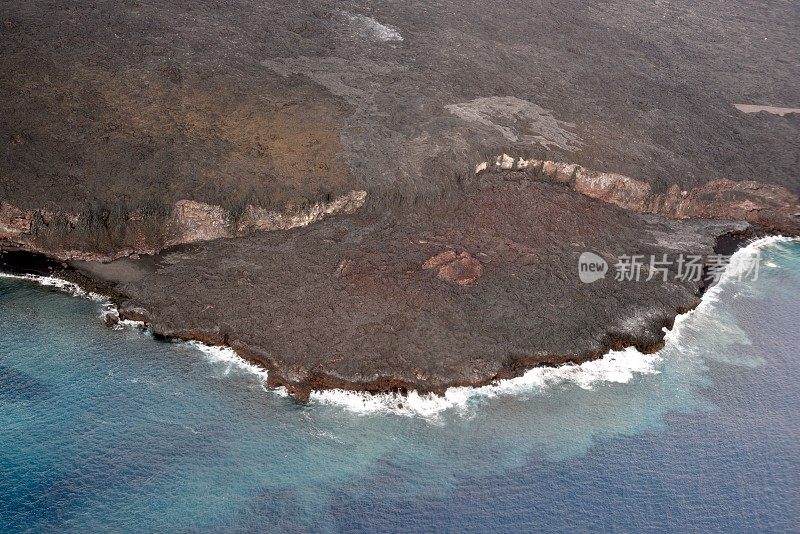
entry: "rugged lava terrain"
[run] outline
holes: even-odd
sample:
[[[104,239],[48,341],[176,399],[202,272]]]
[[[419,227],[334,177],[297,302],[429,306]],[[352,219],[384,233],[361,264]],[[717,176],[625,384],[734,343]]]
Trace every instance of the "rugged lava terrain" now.
[[[697,305],[701,284],[669,281],[580,283],[576,269],[579,254],[590,249],[612,262],[620,254],[710,254],[721,234],[800,233],[800,115],[742,112],[734,104],[800,107],[799,8],[796,2],[659,1],[633,6],[628,2],[320,2],[239,0],[235,1],[0,1],[0,249],[35,251],[66,262],[84,278],[113,294],[126,316],[146,319],[159,334],[228,344],[268,367],[273,384],[287,385],[300,398],[317,387],[441,390],[452,384],[481,384],[544,363],[585,360],[624,345],[655,350],[676,313]]]
[[[398,217],[369,214],[331,219],[306,228],[260,235],[236,240],[218,240],[163,253],[152,262],[119,260],[126,269],[123,277],[106,267],[77,265],[95,278],[126,279],[117,289],[131,298],[121,308],[122,316],[149,321],[156,332],[180,338],[195,338],[227,344],[271,369],[270,384],[286,386],[301,398],[315,388],[336,387],[381,390],[396,388],[440,391],[453,384],[481,384],[498,377],[516,376],[534,364],[584,360],[601,355],[609,348],[633,344],[644,350],[659,348],[664,326],[671,326],[676,313],[696,306],[700,287],[695,283],[614,281],[614,274],[590,285],[578,282],[577,260],[581,252],[592,249],[610,260],[633,249],[642,254],[712,253],[716,235],[745,225],[725,222],[676,223],[629,213],[608,204],[599,203],[557,185],[492,179],[453,202]]]

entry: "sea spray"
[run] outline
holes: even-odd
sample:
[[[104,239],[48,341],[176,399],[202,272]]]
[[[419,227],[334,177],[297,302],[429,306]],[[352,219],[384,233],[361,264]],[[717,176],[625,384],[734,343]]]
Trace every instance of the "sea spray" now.
[[[152,334],[143,321],[139,321],[120,318],[119,312],[116,306],[106,297],[97,293],[85,290],[76,283],[50,276],[27,274],[20,275],[0,272],[0,277],[33,282],[45,287],[50,287],[67,293],[73,296],[97,302],[102,305],[101,317],[105,320],[111,317],[114,329],[131,328],[136,328],[150,335]],[[204,355],[209,362],[217,364],[224,364],[228,366],[224,374],[227,374],[234,368],[250,373],[257,377],[266,391],[267,370],[242,358],[231,347],[213,346],[197,341],[182,342],[197,350]],[[286,395],[285,388],[277,388],[276,393]]]

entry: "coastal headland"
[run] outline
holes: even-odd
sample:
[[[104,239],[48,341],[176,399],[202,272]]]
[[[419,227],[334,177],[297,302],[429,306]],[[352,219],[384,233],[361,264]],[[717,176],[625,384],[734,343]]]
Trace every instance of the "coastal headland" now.
[[[800,46],[793,3],[680,2],[633,7],[621,1],[594,6],[563,0],[545,4],[467,2],[380,4],[231,1],[221,7],[205,0],[174,5],[138,0],[128,2],[6,2],[0,34],[0,269],[60,275],[111,296],[123,318],[145,321],[157,335],[225,345],[268,369],[271,386],[284,386],[301,400],[313,389],[443,392],[449,386],[478,385],[519,375],[533,366],[585,361],[626,345],[656,351],[676,315],[696,306],[709,281],[679,279],[674,261],[663,278],[644,270],[641,281],[616,280],[613,272],[591,284],[580,281],[577,261],[587,251],[612,264],[622,256],[669,258],[726,254],[741,241],[764,234],[800,235],[800,114],[740,111],[741,105],[794,109],[800,104],[799,67],[780,58]]]

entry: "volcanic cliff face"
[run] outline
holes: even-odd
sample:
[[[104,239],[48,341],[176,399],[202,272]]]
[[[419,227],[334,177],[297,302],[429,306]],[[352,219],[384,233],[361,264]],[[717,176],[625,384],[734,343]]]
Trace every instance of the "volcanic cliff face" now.
[[[475,166],[476,175],[488,171],[508,173],[530,179],[560,183],[583,195],[616,205],[632,212],[657,214],[676,219],[700,218],[705,219],[744,220],[775,231],[795,235],[800,234],[800,197],[782,186],[761,183],[754,181],[735,181],[727,179],[717,179],[684,191],[676,184],[670,184],[664,192],[656,192],[650,183],[619,174],[594,171],[575,164],[510,157],[507,153],[496,157],[493,162],[483,162]]]
[[[33,213],[29,211],[23,211],[10,204],[6,204],[0,203],[0,239],[14,239],[21,235],[30,234],[31,225]]]
[[[39,251],[60,259],[74,259],[106,261],[134,254],[154,254],[166,247],[202,241],[243,236],[258,231],[284,230],[306,225],[333,214],[351,214],[363,205],[367,196],[365,191],[354,191],[329,201],[318,202],[309,207],[296,207],[280,212],[248,205],[238,217],[221,207],[190,200],[176,201],[170,218],[149,218],[140,212],[129,213],[114,222],[114,226],[105,225],[94,229],[94,238],[105,238],[105,249],[96,245],[78,229],[83,221],[80,213],[52,214],[44,210],[22,210],[9,204],[0,204],[0,239],[28,250]]]
[[[126,214],[116,232],[124,236],[106,254],[92,250],[66,249],[64,244],[69,242],[69,236],[81,223],[82,215],[78,213],[54,214],[44,210],[22,210],[8,203],[0,203],[0,238],[33,250],[41,250],[64,259],[112,259],[136,253],[155,253],[168,246],[246,235],[258,231],[285,230],[309,224],[336,213],[351,214],[363,206],[367,196],[366,191],[354,191],[329,201],[318,202],[309,207],[290,207],[284,213],[248,205],[238,217],[221,207],[190,200],[181,200],[175,203],[170,217],[162,222],[162,228],[149,227],[150,235],[144,223],[146,216],[140,212]],[[487,171],[509,173],[512,178],[546,181],[564,185],[576,192],[639,213],[651,213],[677,219],[699,218],[703,219],[744,220],[773,231],[793,235],[800,234],[800,198],[783,187],[752,181],[714,180],[685,191],[673,183],[663,192],[656,192],[649,183],[619,174],[593,171],[576,164],[533,159],[516,158],[504,154],[475,166],[476,177]],[[453,269],[467,261],[453,258]]]
[[[333,214],[352,214],[364,204],[367,194],[363,191],[354,191],[327,202],[319,202],[307,208],[300,207],[284,212],[278,212],[248,205],[238,218],[220,207],[188,200],[183,200],[176,203],[172,218],[166,231],[169,238],[165,245],[170,246],[223,238],[231,238],[259,231],[286,230],[307,225]]]

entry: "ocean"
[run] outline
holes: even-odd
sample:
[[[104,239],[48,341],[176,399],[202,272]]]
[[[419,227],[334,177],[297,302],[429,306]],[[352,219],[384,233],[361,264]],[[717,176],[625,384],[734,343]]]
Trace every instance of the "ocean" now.
[[[103,300],[56,281],[0,277],[0,528],[3,532],[178,531],[577,531],[798,531],[800,517],[800,243],[767,238],[742,250],[735,257],[761,252],[759,278],[739,280],[734,266],[706,295],[699,308],[679,318],[659,354],[643,355],[629,348],[584,365],[532,370],[520,378],[477,390],[453,389],[443,398],[358,395],[341,392],[315,392],[306,405],[265,386],[265,372],[241,361],[231,350],[157,341],[134,323],[108,329],[102,315],[111,312]]]

